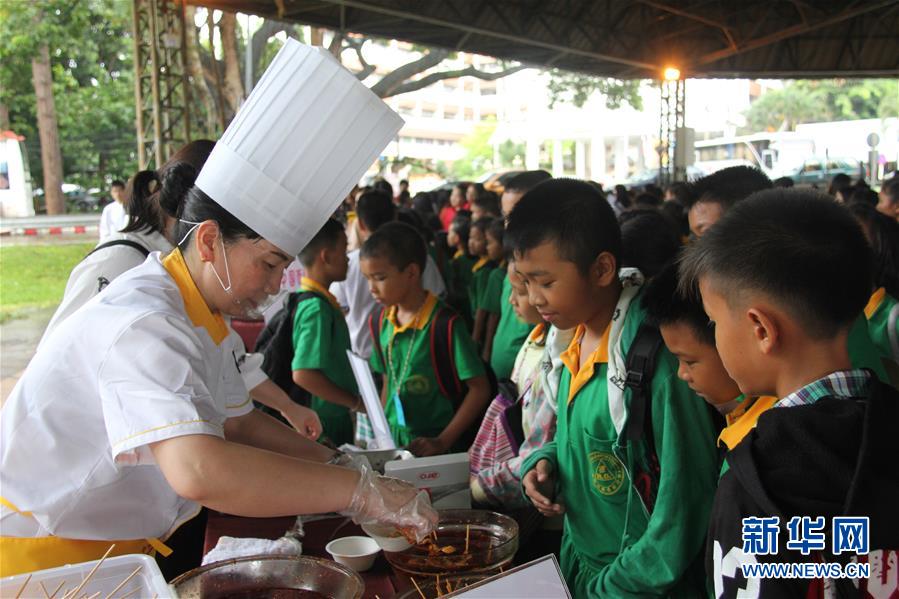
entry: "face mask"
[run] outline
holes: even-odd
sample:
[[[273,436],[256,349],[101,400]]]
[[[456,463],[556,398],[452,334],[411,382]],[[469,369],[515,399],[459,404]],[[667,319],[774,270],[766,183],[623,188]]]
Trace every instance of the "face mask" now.
[[[233,303],[240,308],[241,316],[247,319],[254,320],[262,319],[264,314],[275,302],[279,296],[266,294],[265,298],[254,306],[248,305],[234,296],[232,290],[232,280],[228,263],[227,254],[225,249],[223,237],[219,237],[222,249],[223,258],[225,265],[227,285],[218,273],[213,263],[211,265],[212,269],[215,276],[222,288],[231,298]],[[183,223],[193,225],[181,240],[178,245],[179,247],[201,223],[189,221],[179,220]]]

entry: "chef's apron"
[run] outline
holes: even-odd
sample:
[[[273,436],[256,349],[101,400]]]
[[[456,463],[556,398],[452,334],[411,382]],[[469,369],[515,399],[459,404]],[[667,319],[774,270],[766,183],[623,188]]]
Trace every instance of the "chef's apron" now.
[[[116,544],[108,557],[139,553],[154,555],[156,551],[165,556],[170,555],[173,551],[158,539],[116,540],[92,540],[68,539],[54,536],[40,537],[18,537],[0,536],[0,578],[65,565],[100,559],[113,544]],[[0,504],[26,517],[31,517],[31,513],[20,509],[4,498],[0,496]]]

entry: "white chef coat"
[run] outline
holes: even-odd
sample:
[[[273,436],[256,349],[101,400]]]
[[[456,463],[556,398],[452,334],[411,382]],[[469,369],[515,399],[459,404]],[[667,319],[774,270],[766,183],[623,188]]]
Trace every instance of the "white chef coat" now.
[[[100,243],[110,240],[123,229],[128,223],[129,215],[122,204],[115,200],[105,206],[101,214],[99,226],[99,239]]]
[[[148,444],[182,435],[205,434],[223,438],[224,406],[236,417],[253,409],[235,365],[235,356],[225,342],[217,346],[206,327],[194,323],[184,300],[176,282],[161,264],[160,254],[154,253],[140,266],[129,270],[57,327],[40,348],[2,408],[0,447],[0,486],[4,497],[23,511],[33,512],[30,518],[3,507],[0,513],[0,527],[4,535],[25,537],[53,535],[73,539],[104,539],[161,538],[198,512],[198,505],[177,495],[156,465]]]
[[[368,318],[377,304],[370,292],[368,282],[361,272],[359,258],[360,250],[348,252],[349,262],[346,280],[331,284],[329,291],[335,296],[344,311],[351,338],[351,345],[354,352],[367,360],[370,356],[373,348],[371,336],[368,327]],[[422,284],[424,288],[440,298],[446,294],[446,287],[438,268],[429,253],[422,277]]]
[[[63,299],[50,321],[39,344],[39,348],[58,325],[123,273],[145,262],[145,256],[133,247],[122,245],[115,245],[100,249],[84,259],[73,268],[67,283]],[[263,382],[267,377],[262,369],[263,355],[245,352],[242,338],[232,329],[225,342],[230,348],[239,364],[240,372],[244,380],[246,389],[250,390]],[[111,240],[128,240],[140,244],[150,252],[168,253],[173,247],[160,233],[143,231],[135,233],[117,233]]]

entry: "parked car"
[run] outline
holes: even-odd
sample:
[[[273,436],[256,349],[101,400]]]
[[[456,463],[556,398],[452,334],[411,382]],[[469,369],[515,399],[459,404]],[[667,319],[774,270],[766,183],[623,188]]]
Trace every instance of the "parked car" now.
[[[652,169],[636,173],[624,181],[624,185],[630,189],[639,188],[652,184],[658,184],[660,174],[659,169]],[[694,166],[688,166],[686,172],[688,181],[693,181],[704,176],[708,173]]]
[[[850,158],[841,157],[809,156],[800,164],[796,164],[791,167],[778,170],[772,178],[784,177],[791,177],[796,185],[812,185],[826,188],[836,174],[846,174],[854,180],[864,179],[866,172],[864,165],[860,161]]]
[[[67,183],[63,183],[61,187],[66,200],[66,212],[90,212],[97,211],[102,208],[103,204],[99,188],[84,189],[81,185]],[[34,193],[34,205],[35,213],[42,214],[46,214],[46,203],[43,189],[39,188]]]

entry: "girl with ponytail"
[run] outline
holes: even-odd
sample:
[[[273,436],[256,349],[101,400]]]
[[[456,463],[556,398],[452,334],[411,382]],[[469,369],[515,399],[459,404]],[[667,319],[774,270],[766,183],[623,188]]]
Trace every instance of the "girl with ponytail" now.
[[[136,173],[130,180],[126,189],[125,206],[129,216],[128,224],[118,233],[94,248],[70,273],[63,298],[47,327],[41,340],[41,345],[56,326],[102,290],[119,275],[142,263],[151,252],[169,253],[173,246],[168,234],[176,221],[187,192],[193,185],[199,172],[212,150],[215,142],[207,140],[197,140],[186,145],[173,155],[158,171],[146,170]]]

